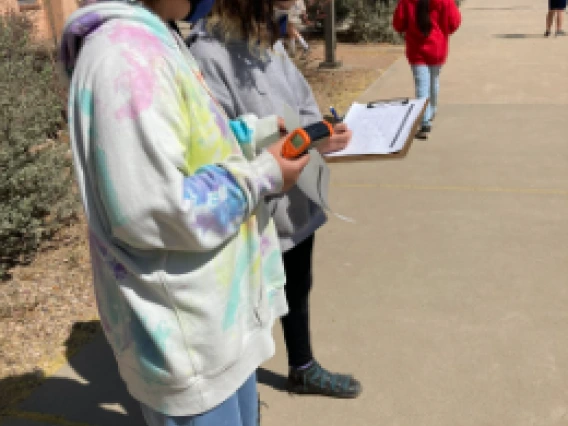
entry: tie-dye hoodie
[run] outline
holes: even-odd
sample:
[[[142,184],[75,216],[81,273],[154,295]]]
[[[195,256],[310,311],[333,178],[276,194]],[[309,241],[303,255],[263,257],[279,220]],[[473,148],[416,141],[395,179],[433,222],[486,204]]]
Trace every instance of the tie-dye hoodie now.
[[[191,415],[207,411],[227,399],[274,350],[271,328],[274,318],[287,310],[282,288],[285,280],[276,233],[262,200],[281,190],[282,178],[277,162],[267,151],[249,162],[243,157],[225,114],[211,97],[185,45],[157,16],[140,6],[117,2],[91,4],[77,11],[66,24],[60,56],[70,78],[69,119],[75,168],[89,226],[94,286],[102,325],[117,359],[121,374],[134,398],[167,415]],[[271,130],[277,131],[276,118],[272,119]]]

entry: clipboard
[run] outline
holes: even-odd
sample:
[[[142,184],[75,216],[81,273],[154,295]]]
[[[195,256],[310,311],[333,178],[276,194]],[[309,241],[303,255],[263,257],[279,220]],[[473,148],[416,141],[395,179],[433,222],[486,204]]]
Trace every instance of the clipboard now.
[[[326,155],[325,160],[329,163],[369,161],[376,160],[403,159],[408,154],[427,108],[429,101],[426,99],[418,114],[412,114],[413,108],[409,108],[407,112],[395,134],[398,139],[403,129],[410,130],[401,148],[395,152],[378,154],[374,153],[364,154],[350,154],[335,156]],[[389,99],[383,99],[370,102],[363,104],[368,108],[373,108],[392,105],[406,105],[418,101],[408,98],[393,98]],[[414,122],[409,126],[407,122],[410,115],[412,115]]]

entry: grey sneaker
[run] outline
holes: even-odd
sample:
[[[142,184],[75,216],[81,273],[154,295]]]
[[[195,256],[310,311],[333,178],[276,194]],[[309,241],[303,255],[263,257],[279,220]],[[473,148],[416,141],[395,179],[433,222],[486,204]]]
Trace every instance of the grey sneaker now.
[[[318,362],[314,360],[311,366],[305,369],[291,369],[288,379],[288,390],[290,393],[320,395],[339,398],[356,398],[361,393],[362,389],[360,382],[351,376],[347,375],[332,373],[323,368]]]
[[[563,30],[559,30],[554,34],[558,37],[559,36],[565,36],[568,34]]]

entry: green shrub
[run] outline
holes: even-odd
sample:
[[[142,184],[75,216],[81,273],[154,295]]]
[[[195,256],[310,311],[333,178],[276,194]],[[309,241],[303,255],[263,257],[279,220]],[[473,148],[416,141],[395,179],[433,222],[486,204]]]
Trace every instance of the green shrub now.
[[[384,42],[397,44],[402,42],[403,38],[395,32],[392,26],[392,17],[398,0],[335,0],[335,4],[336,18],[338,25],[345,24],[347,28],[343,34],[338,34],[338,36],[348,41],[361,42]],[[319,16],[318,26],[322,29],[323,25],[322,17],[325,15],[325,5],[328,0],[319,0],[309,4],[308,11],[313,20],[317,21]],[[459,7],[463,0],[455,0]]]
[[[403,39],[399,34],[395,32],[392,26],[392,18],[397,2],[393,0],[343,0],[346,1],[351,1],[352,19],[352,24],[349,32],[351,37],[354,41],[371,42],[383,42],[396,44],[401,43]]]
[[[392,15],[397,2],[396,0],[335,0],[336,21],[338,26],[342,28],[338,33],[338,38],[344,41],[361,42],[384,42],[399,43],[402,39],[392,28]],[[317,29],[323,30],[326,11],[326,5],[329,0],[317,0],[312,3],[308,2],[308,15],[311,21],[315,22]]]
[[[5,278],[9,267],[32,259],[42,240],[47,238],[75,217],[77,202],[73,189],[68,152],[69,146],[60,137],[65,126],[63,97],[56,76],[52,52],[33,43],[29,36],[33,33],[33,26],[29,20],[19,15],[9,14],[0,17],[0,101],[0,277]]]

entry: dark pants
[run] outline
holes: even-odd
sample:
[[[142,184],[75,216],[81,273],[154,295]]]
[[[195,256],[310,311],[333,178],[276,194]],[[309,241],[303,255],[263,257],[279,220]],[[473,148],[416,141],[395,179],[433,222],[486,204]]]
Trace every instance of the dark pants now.
[[[283,254],[283,259],[286,276],[286,283],[285,292],[290,312],[281,320],[287,349],[289,365],[293,367],[299,367],[307,364],[313,360],[310,335],[309,318],[309,295],[312,285],[312,254],[314,242],[314,234],[296,246]]]
[[[549,0],[549,10],[565,10],[567,6],[567,1],[565,0]]]

